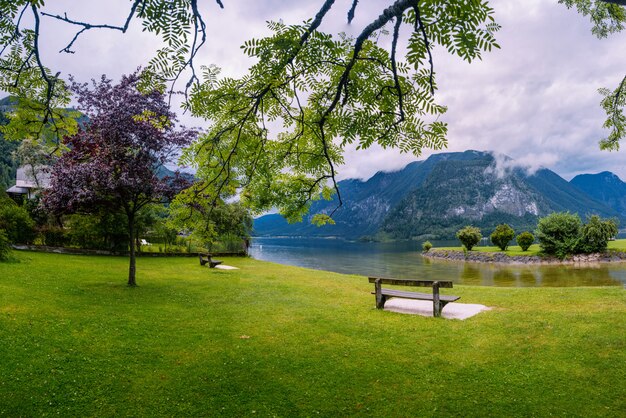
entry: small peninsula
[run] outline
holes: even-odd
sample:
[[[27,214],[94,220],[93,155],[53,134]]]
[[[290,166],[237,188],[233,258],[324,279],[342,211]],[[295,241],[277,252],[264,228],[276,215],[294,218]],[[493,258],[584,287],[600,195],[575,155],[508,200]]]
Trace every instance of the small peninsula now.
[[[549,265],[560,264],[603,263],[626,262],[626,252],[609,246],[609,250],[601,253],[581,254],[572,255],[562,260],[552,256],[541,255],[536,251],[528,251],[528,255],[520,254],[520,251],[507,252],[499,251],[464,251],[460,248],[453,249],[447,248],[436,249],[435,247],[427,252],[423,252],[422,256],[429,259],[470,262],[475,263],[512,264],[536,265],[541,264]],[[614,242],[622,241],[618,244],[626,244],[626,240],[619,240]]]

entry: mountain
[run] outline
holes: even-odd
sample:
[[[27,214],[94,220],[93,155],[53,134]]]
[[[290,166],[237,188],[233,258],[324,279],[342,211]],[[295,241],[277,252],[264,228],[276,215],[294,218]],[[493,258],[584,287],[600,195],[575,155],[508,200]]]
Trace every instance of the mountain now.
[[[394,238],[453,237],[457,230],[470,223],[481,228],[486,236],[498,223],[508,223],[518,232],[534,229],[539,217],[555,211],[567,211],[579,213],[582,218],[589,214],[598,214],[604,217],[617,217],[618,213],[604,204],[593,199],[550,170],[542,169],[531,175],[519,168],[511,168],[507,170],[495,170],[495,158],[490,154],[484,152],[471,161],[447,161],[438,164],[423,184],[406,196],[400,204],[389,213],[381,227],[382,232]]]
[[[17,105],[17,100],[15,97],[7,96],[1,99],[0,100],[0,112],[5,113],[10,112],[14,110],[16,105]]]
[[[394,172],[379,172],[366,181],[351,179],[340,181],[338,184],[343,204],[334,214],[335,225],[327,225],[320,227],[311,224],[311,214],[320,213],[330,213],[337,207],[338,201],[336,197],[329,201],[321,200],[314,202],[309,213],[302,222],[290,225],[279,215],[266,215],[255,220],[255,234],[260,235],[273,236],[277,235],[294,236],[339,237],[350,239],[356,239],[374,235],[378,233],[381,224],[391,209],[397,206],[407,193],[416,188],[425,180],[436,165],[440,162],[451,158],[460,161],[476,158],[472,151],[461,153],[448,153],[434,155],[424,161],[418,161],[411,163],[401,170]]]
[[[626,183],[621,180],[618,176],[610,172],[605,171],[597,174],[582,174],[573,178],[570,183],[578,188],[585,193],[597,200],[609,206],[624,216],[626,213]]]
[[[156,169],[156,174],[159,179],[162,179],[166,177],[172,178],[172,179],[176,177],[176,172],[170,169],[164,165],[159,165]],[[192,183],[196,180],[193,174],[187,173],[188,172],[179,171],[179,176],[183,179],[191,183]]]
[[[367,181],[347,180],[338,182],[344,205],[334,214],[336,224],[318,228],[310,223],[310,216],[301,223],[290,225],[278,215],[266,215],[255,220],[255,234],[260,235],[305,236],[333,236],[351,239],[367,237],[388,238],[451,238],[459,228],[470,223],[483,228],[485,234],[499,223],[510,223],[518,232],[534,229],[538,218],[554,211],[569,211],[578,213],[583,217],[593,212],[605,217],[617,217],[618,213],[607,205],[594,199],[550,170],[542,169],[531,175],[519,168],[514,168],[514,162],[505,156],[505,169],[499,168],[492,153],[473,151],[460,153],[445,153],[433,155],[424,161],[417,161],[396,172],[389,173],[379,172]],[[329,213],[337,206],[336,200],[314,202],[310,213]]]

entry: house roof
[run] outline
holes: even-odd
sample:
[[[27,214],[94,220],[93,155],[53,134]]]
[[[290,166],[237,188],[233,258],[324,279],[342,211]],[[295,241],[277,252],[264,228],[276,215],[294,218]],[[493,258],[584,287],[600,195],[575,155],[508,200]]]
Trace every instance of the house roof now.
[[[30,196],[32,192],[38,189],[45,189],[50,187],[50,175],[48,166],[37,166],[33,167],[29,166],[22,166],[17,169],[15,185],[5,191],[8,193],[17,194],[25,194]]]
[[[18,194],[27,194],[29,193],[29,189],[27,188],[15,186],[13,186],[6,190],[7,193]]]

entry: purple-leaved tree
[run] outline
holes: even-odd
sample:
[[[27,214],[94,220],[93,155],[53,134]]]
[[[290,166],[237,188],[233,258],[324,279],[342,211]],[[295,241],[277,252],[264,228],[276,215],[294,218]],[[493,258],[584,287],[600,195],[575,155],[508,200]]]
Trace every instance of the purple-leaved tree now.
[[[157,169],[172,159],[178,149],[189,144],[197,136],[197,131],[176,126],[176,115],[170,111],[163,93],[157,90],[144,94],[138,90],[139,73],[123,76],[119,84],[115,85],[103,75],[99,82],[94,81],[90,84],[72,83],[72,90],[77,95],[78,107],[90,120],[76,134],[63,140],[68,149],[55,163],[51,172],[51,188],[44,194],[42,202],[45,209],[55,214],[84,213],[93,213],[103,209],[123,211],[127,218],[128,243],[130,256],[128,286],[136,286],[136,267],[134,239],[138,211],[149,203],[167,201],[186,185],[178,175],[174,178],[158,178]]]

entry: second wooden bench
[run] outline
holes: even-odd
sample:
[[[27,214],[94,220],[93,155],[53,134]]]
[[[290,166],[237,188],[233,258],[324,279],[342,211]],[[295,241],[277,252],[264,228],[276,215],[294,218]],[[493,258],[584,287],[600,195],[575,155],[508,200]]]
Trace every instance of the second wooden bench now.
[[[210,268],[215,268],[217,265],[222,264],[222,261],[213,259],[212,258],[211,254],[204,253],[198,253],[199,257],[200,265],[203,266],[207,264],[208,263]]]

